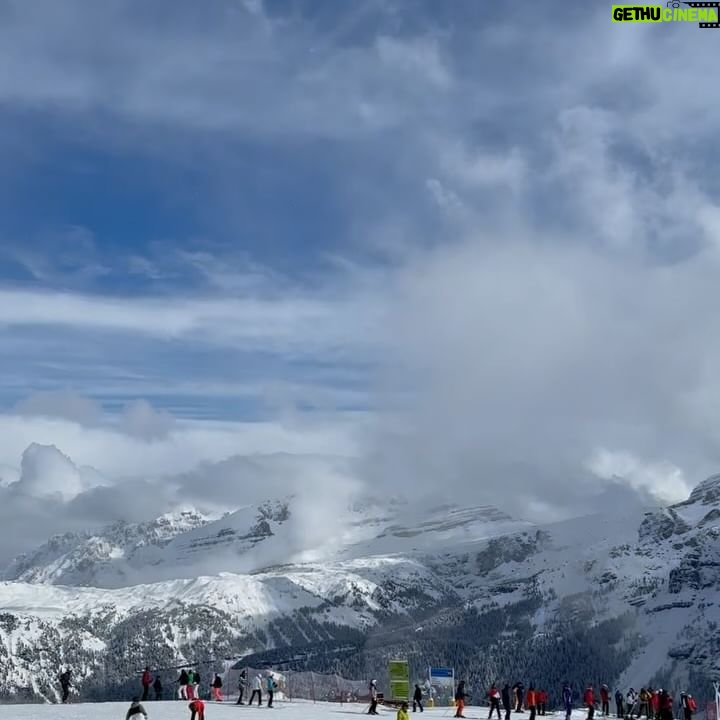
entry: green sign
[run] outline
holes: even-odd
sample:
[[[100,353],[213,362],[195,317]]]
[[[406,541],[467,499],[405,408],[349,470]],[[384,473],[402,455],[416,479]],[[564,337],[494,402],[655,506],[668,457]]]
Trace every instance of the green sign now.
[[[409,677],[409,666],[407,661],[403,660],[393,660],[389,662],[389,674],[391,695],[391,699],[396,700],[402,700],[409,701],[409,692],[410,688]]]

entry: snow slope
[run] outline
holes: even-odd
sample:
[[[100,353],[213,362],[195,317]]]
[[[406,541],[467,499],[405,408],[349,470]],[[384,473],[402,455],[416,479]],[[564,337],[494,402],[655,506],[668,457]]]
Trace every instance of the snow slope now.
[[[118,720],[124,718],[129,703],[81,703],[65,705],[17,705],[12,707],[12,717],[18,720]],[[350,716],[365,717],[366,706],[358,703],[339,704],[333,703],[315,703],[304,701],[278,702],[274,713],[282,717],[301,717],[305,720],[347,720]],[[245,720],[265,720],[269,711],[264,707],[238,707],[231,703],[206,703],[206,720],[221,720],[241,718]],[[145,704],[149,720],[174,720],[191,717],[184,702],[149,702]],[[428,720],[436,720],[449,717],[450,713],[446,707],[426,708],[422,716]],[[465,713],[469,719],[487,718],[487,708],[468,706]],[[396,711],[380,706],[378,716],[394,720]],[[572,714],[572,720],[584,720],[586,713],[576,709]]]

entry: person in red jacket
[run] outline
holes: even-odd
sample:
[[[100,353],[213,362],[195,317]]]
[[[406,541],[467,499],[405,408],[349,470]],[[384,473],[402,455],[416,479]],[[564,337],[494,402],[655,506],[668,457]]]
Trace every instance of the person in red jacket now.
[[[191,712],[191,716],[190,720],[205,720],[204,709],[204,702],[199,698],[191,701],[188,706]]]
[[[660,694],[661,690],[656,690],[648,689],[651,694],[651,709],[652,715],[656,720],[660,720]]]
[[[493,683],[487,693],[490,704],[490,709],[488,718],[492,718],[494,712],[497,712],[498,720],[501,720],[500,704],[501,698],[501,694],[495,683]]]
[[[595,703],[593,687],[590,683],[585,691],[584,696],[584,704],[586,705],[588,713],[587,720],[592,720],[594,716],[595,707]]]
[[[548,700],[548,693],[543,689],[538,692],[538,714],[542,716],[546,716],[546,708]]]
[[[143,692],[141,702],[144,702],[148,700],[149,692],[150,687],[152,683],[152,677],[150,671],[150,669],[147,665],[142,675],[141,683],[143,688]]]
[[[531,685],[528,690],[526,696],[526,701],[525,699],[526,707],[530,711],[529,720],[535,720],[536,715],[537,701],[537,694],[533,686]]]
[[[609,689],[607,685],[603,684],[601,687],[600,691],[602,714],[603,717],[609,717]]]

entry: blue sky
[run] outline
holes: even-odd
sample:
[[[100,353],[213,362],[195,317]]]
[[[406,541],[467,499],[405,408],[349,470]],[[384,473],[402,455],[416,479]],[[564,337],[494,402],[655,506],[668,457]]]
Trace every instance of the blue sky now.
[[[94,465],[108,476],[178,473],[185,466],[255,451],[359,457],[364,483],[448,488],[502,499],[528,491],[538,512],[576,504],[618,482],[665,497],[678,497],[720,462],[716,401],[720,396],[718,316],[714,308],[720,222],[714,164],[720,105],[705,89],[720,35],[688,25],[619,26],[603,2],[527,4],[374,0],[358,3],[239,0],[155,2],[149,8],[118,0],[100,3],[0,0],[0,384],[1,466],[16,468],[28,443],[56,444],[78,463]]]

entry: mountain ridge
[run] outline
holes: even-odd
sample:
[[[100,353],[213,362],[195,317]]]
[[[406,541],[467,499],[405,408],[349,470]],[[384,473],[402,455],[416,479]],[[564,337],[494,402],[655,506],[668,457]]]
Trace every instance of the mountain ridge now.
[[[174,569],[177,558],[186,563],[215,561],[214,572],[113,588],[60,586],[53,574],[42,570],[29,576],[43,582],[27,583],[7,581],[0,584],[0,674],[0,694],[12,696],[52,686],[51,675],[41,661],[49,637],[82,669],[86,691],[113,693],[123,687],[123,665],[100,677],[101,658],[110,653],[133,657],[133,663],[171,663],[188,656],[187,637],[202,645],[210,657],[232,656],[281,657],[287,647],[356,647],[356,653],[342,660],[346,673],[380,673],[387,653],[407,652],[422,665],[428,655],[452,664],[479,684],[507,674],[534,671],[548,679],[561,670],[544,665],[536,657],[538,644],[550,643],[543,652],[552,657],[561,642],[580,683],[603,672],[605,680],[637,685],[655,679],[700,689],[719,671],[713,630],[720,621],[720,606],[714,598],[720,587],[720,499],[717,475],[697,485],[687,500],[669,507],[632,506],[546,524],[520,522],[489,506],[460,507],[443,505],[356,503],[348,508],[347,522],[334,525],[326,547],[289,547],[303,525],[291,498],[248,507],[212,520],[196,516],[195,525],[138,547],[131,559],[148,564],[145,575]],[[252,570],[229,572],[219,560],[240,568],[245,561]],[[595,654],[578,654],[577,643],[585,643]],[[322,653],[315,653],[315,666],[322,670]],[[126,635],[131,629],[139,634],[139,642]],[[484,652],[493,660],[476,660]]]

